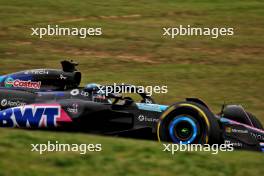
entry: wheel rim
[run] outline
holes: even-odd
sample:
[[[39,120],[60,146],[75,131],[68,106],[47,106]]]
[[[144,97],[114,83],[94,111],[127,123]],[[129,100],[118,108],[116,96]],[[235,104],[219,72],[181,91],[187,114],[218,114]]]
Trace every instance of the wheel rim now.
[[[185,116],[179,116],[175,118],[174,118],[169,125],[169,134],[173,142],[178,143],[184,144],[188,144],[193,142],[197,136],[198,128],[195,122],[192,118]]]

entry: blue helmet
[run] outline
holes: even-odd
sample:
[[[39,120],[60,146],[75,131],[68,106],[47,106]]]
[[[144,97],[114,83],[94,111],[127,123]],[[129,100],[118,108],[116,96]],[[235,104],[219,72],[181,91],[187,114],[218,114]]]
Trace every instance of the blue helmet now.
[[[91,83],[87,84],[84,88],[84,90],[87,92],[96,92],[100,90],[99,88],[101,85],[94,83]]]

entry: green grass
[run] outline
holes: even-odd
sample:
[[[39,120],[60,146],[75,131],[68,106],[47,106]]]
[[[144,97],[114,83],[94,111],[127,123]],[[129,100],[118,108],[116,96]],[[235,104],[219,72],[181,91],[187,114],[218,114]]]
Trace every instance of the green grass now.
[[[259,0],[236,0],[231,2],[226,0],[215,0],[214,2],[207,0],[198,1],[194,0],[151,0],[124,1],[118,0],[98,1],[64,0],[55,1],[49,0],[0,0],[0,75],[25,69],[45,67],[58,68],[60,59],[72,58],[80,63],[79,69],[83,72],[82,85],[89,82],[106,83],[121,82],[139,85],[168,85],[169,93],[165,95],[153,95],[157,102],[167,104],[182,100],[186,97],[199,97],[206,101],[215,112],[219,112],[223,102],[243,104],[247,110],[252,112],[264,123],[264,98],[263,93],[264,81],[264,10],[264,3]],[[231,154],[225,153],[215,156],[199,153],[180,153],[172,157],[160,151],[160,146],[155,143],[120,139],[102,138],[84,135],[47,133],[1,130],[1,154],[2,158],[0,167],[2,175],[18,174],[27,175],[67,174],[86,175],[96,173],[93,175],[138,175],[147,173],[153,175],[173,175],[177,174],[194,175],[201,173],[205,175],[260,175],[263,171],[261,155],[255,153],[237,152]],[[24,151],[29,149],[29,143],[48,140],[48,136],[54,136],[54,139],[72,141],[77,140],[85,143],[94,142],[103,143],[105,151],[100,154],[81,156],[74,154],[48,154],[44,156]],[[171,39],[163,37],[162,27],[176,27],[181,24],[204,27],[232,27],[236,30],[234,36],[212,39],[208,37],[192,37],[188,36]],[[83,39],[76,37],[45,37],[41,39],[31,35],[31,27],[45,27],[49,24],[70,27],[103,27],[103,35],[98,37],[90,37]]]
[[[90,136],[85,134],[55,133],[50,132],[28,131],[10,129],[6,130],[0,129],[0,154],[1,158],[0,163],[0,175],[18,175],[25,176],[29,175],[36,176],[54,175],[55,176],[60,175],[69,176],[73,175],[77,176],[82,175],[111,175],[115,176],[130,175],[151,175],[155,176],[164,175],[168,176],[173,175],[191,175],[195,176],[201,175],[214,175],[218,176],[227,175],[241,176],[252,175],[261,175],[264,171],[262,166],[264,161],[263,156],[258,153],[252,152],[237,152],[229,153],[225,152],[215,155],[205,152],[178,152],[173,155],[163,151],[163,146],[159,143],[147,141],[138,141],[118,138],[118,139],[96,136]],[[41,155],[37,152],[31,152],[32,148],[30,144],[47,144],[48,139],[54,143],[57,141],[61,144],[69,143],[70,144],[102,144],[102,151],[97,153],[88,153],[85,155],[81,155],[77,152],[56,152],[44,153]]]

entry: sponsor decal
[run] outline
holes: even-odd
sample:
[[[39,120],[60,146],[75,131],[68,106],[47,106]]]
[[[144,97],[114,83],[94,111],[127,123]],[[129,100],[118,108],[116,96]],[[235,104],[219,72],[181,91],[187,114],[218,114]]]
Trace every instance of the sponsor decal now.
[[[153,104],[152,100],[148,99],[145,99],[145,103],[148,104]]]
[[[145,115],[142,115],[142,114],[138,116],[138,120],[142,122],[144,121],[145,122],[158,122],[159,120],[160,119],[156,119],[150,118]]]
[[[8,101],[5,99],[3,99],[1,102],[1,106],[5,107],[6,105],[7,107]]]
[[[11,88],[12,86],[12,85],[8,83],[14,81],[14,79],[9,77],[5,80],[5,87],[7,88]]]
[[[42,75],[49,74],[48,70],[42,69],[35,69],[33,70],[28,70],[23,73],[25,74],[29,74]]]
[[[232,144],[233,147],[238,147],[239,148],[243,147],[243,144],[240,142],[232,142],[229,140],[225,140],[225,143],[228,144]]]
[[[79,89],[74,89],[69,93],[73,96],[75,96],[79,95],[80,92]]]
[[[87,96],[85,97],[89,96],[89,93],[84,91],[81,91],[81,95],[83,96]]]
[[[9,79],[8,77],[5,81],[5,87],[8,88],[14,87],[17,88],[24,88],[35,89],[39,89],[41,88],[41,84],[40,80],[39,82],[34,82],[30,80],[26,81],[21,80],[17,79],[13,80],[15,79],[9,77]]]
[[[73,96],[81,95],[87,97],[89,96],[89,93],[82,90],[81,92],[79,89],[74,89],[69,93]]]
[[[227,133],[234,133],[247,134],[248,132],[248,130],[243,130],[229,127],[226,127],[225,130]]]
[[[72,107],[67,108],[67,111],[71,113],[76,114],[78,113],[78,104],[73,104]]]
[[[36,128],[41,127],[56,127],[58,121],[62,121],[67,122],[71,121],[70,117],[61,109],[60,105],[30,105],[28,106],[11,108],[4,110],[0,112],[0,126],[7,127],[23,127],[21,128],[28,127]]]
[[[66,80],[67,76],[66,78],[63,74],[60,74],[60,79],[62,80]]]
[[[7,106],[11,107],[24,106],[27,104],[24,102],[19,101],[19,100],[16,101],[4,99],[1,101],[1,106],[3,107]]]
[[[258,140],[260,140],[264,141],[264,136],[260,134],[258,134],[251,132],[250,134],[255,138]]]
[[[144,121],[145,118],[144,115],[139,115],[138,118],[139,121]]]
[[[244,130],[232,128],[232,133],[234,133],[247,134],[248,132],[248,130]]]

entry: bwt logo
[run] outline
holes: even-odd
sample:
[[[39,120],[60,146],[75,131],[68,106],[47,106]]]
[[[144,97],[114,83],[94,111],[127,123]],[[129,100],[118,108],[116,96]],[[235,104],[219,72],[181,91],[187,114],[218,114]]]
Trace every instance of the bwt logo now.
[[[30,127],[34,128],[43,127],[55,127],[57,126],[56,122],[57,120],[60,116],[61,111],[61,107],[59,106],[26,106],[24,107],[17,107],[4,110],[0,112],[0,126],[5,127]]]

